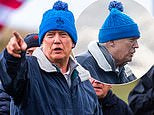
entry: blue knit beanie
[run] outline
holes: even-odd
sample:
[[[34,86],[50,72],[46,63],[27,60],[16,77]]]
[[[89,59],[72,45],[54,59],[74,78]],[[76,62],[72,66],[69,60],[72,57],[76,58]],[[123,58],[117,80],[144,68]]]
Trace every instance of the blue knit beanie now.
[[[104,43],[109,41],[121,39],[134,37],[138,38],[140,37],[140,33],[138,27],[138,26],[130,17],[123,13],[122,14],[123,10],[123,7],[121,2],[113,1],[111,1],[109,7],[110,13],[106,19],[99,32],[99,41],[100,43]]]
[[[67,32],[70,36],[74,44],[78,43],[77,42],[77,32],[76,30],[74,17],[72,12],[68,10],[68,4],[64,2],[60,1],[58,1],[54,3],[53,8],[45,12],[43,15],[42,21],[39,28],[39,44],[41,44],[44,36],[48,31],[57,30],[59,30]]]

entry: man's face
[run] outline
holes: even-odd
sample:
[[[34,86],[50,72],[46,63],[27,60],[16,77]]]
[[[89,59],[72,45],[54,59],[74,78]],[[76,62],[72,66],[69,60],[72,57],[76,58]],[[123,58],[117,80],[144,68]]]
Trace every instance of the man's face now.
[[[30,47],[32,48],[28,48],[26,51],[26,55],[28,56],[32,56],[32,54],[37,47]]]
[[[44,54],[46,55],[48,59],[52,62],[56,62],[64,59],[64,60],[69,58],[71,52],[73,47],[74,47],[74,45],[72,41],[72,40],[68,34],[69,33],[67,33],[63,31],[50,31],[46,33],[43,39],[42,45]]]
[[[113,57],[114,57],[115,61],[120,65],[122,65],[128,62],[132,61],[132,58],[135,52],[135,49],[138,48],[139,48],[137,40],[137,38],[129,38],[127,39],[128,38],[124,39],[116,40],[114,41],[115,45],[114,50],[115,48],[115,53]]]

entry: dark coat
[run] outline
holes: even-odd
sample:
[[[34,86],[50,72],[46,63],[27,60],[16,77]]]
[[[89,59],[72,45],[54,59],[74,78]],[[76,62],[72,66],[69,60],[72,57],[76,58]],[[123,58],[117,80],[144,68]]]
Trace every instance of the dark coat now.
[[[92,77],[96,79],[106,83],[125,83],[133,80],[136,78],[132,75],[134,74],[130,74],[130,76],[128,76],[126,75],[124,67],[122,67],[120,72],[118,74],[115,70],[114,63],[110,56],[109,55],[104,48],[100,50],[104,53],[105,53],[106,57],[108,57],[104,59],[106,60],[102,60],[100,61],[105,61],[110,65],[111,69],[110,71],[106,71],[101,68],[97,62],[99,61],[97,60],[96,60],[90,52],[90,51],[85,52],[77,56],[76,57],[77,60],[79,64],[80,64],[86,69],[90,72],[91,76]],[[99,101],[102,106],[102,110],[104,115],[132,115],[132,112],[128,105],[124,101],[119,98],[114,94],[113,95],[112,91],[109,91],[105,98],[104,99],[100,99]],[[105,67],[107,66],[103,65],[105,69]],[[97,55],[98,57],[98,54],[94,55],[96,56]],[[96,53],[98,51],[97,49]],[[108,59],[108,60],[105,59],[109,58]]]
[[[5,92],[1,82],[0,80],[0,115],[10,115],[10,105],[11,99],[9,95]],[[0,53],[0,60],[3,56],[3,53]],[[0,73],[2,76],[3,74],[4,73]]]
[[[122,100],[119,98],[114,94],[113,94],[111,90],[110,90],[107,95],[104,99],[100,99],[99,101],[102,107],[103,113],[105,115],[133,115],[132,111],[131,110],[127,104]]]
[[[132,72],[131,73],[131,69],[128,73],[128,69],[126,70],[127,69],[123,66],[119,68],[119,72],[116,71],[115,63],[113,59],[109,53],[106,49],[105,47],[97,45],[98,49],[95,49],[96,51],[89,50],[83,53],[76,56],[77,61],[86,69],[89,71],[93,78],[100,81],[111,84],[120,84],[129,82],[136,79],[136,78]],[[100,50],[99,52],[97,51]]]
[[[0,115],[9,115],[10,113],[10,101],[11,101],[10,97],[7,93],[0,89]],[[1,85],[1,84],[0,83],[0,85]]]
[[[71,78],[71,84],[72,84],[70,88],[69,87],[66,80],[64,76],[56,66],[52,65],[54,69],[52,72],[48,72],[44,70],[41,69],[38,60],[35,56],[25,57],[23,53],[22,58],[18,59],[13,57],[8,54],[6,50],[5,49],[5,54],[4,58],[6,59],[6,63],[4,63],[2,58],[0,65],[1,66],[0,73],[3,73],[3,77],[1,74],[0,76],[2,83],[3,81],[5,91],[13,97],[14,103],[13,111],[11,110],[12,114],[19,115],[74,115],[101,115],[102,113],[99,108],[98,100],[93,88],[91,84],[88,79],[82,80],[76,68],[72,71]]]
[[[112,94],[112,91],[109,91],[107,95],[104,99],[100,99],[99,101],[102,106],[101,105],[103,113],[105,115],[133,115],[131,110],[127,104],[122,100],[119,98],[114,94]],[[100,76],[101,74],[101,72],[97,73],[98,72],[94,70],[96,66],[95,64],[95,67],[92,63],[92,65],[90,65],[91,62],[87,60],[86,59],[87,58],[82,57],[82,59],[86,60],[86,61],[84,64],[84,66],[82,62],[81,64],[79,60],[78,61],[78,56],[77,58],[78,62],[85,67],[90,72],[91,76],[95,78],[95,76],[96,74]],[[88,63],[90,64],[88,65],[86,66],[86,62]],[[92,68],[94,69],[91,69]]]
[[[152,66],[150,70],[143,76],[141,78],[139,82],[135,87],[130,93],[128,98],[129,104],[135,115],[154,115],[154,66]]]

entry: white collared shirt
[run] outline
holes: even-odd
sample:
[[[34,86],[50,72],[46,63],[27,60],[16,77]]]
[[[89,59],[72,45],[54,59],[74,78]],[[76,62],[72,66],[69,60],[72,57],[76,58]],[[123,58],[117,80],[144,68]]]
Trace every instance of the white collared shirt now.
[[[70,67],[69,67],[67,72],[63,74],[68,84],[69,88],[71,87],[71,83],[70,72]]]

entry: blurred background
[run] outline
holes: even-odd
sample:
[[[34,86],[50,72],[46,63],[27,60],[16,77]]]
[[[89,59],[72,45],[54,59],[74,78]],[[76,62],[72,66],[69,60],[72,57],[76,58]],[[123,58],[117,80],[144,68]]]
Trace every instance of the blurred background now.
[[[53,3],[58,0],[0,0],[0,52],[5,47],[12,34],[13,31],[17,31],[24,37],[26,34],[31,33],[37,33],[38,31],[39,25],[41,21],[42,15],[45,11],[51,8],[52,8]],[[154,46],[153,48],[154,40],[153,36],[154,28],[154,18],[153,20],[154,12],[154,1],[152,0],[117,0],[120,1],[124,4],[124,12],[131,16],[139,25],[141,32],[141,40],[139,40],[140,47],[137,51],[134,57],[133,62],[129,65],[134,69],[132,69],[135,74],[139,77],[145,73],[150,67],[150,66],[154,64]],[[78,30],[78,37],[79,41],[75,49],[74,48],[74,53],[75,55],[82,52],[86,50],[87,48],[88,43],[93,40],[97,40],[98,32],[98,31],[109,12],[107,11],[108,5],[110,0],[62,0],[69,4],[69,10],[70,10],[74,13],[76,21],[77,28]]]

